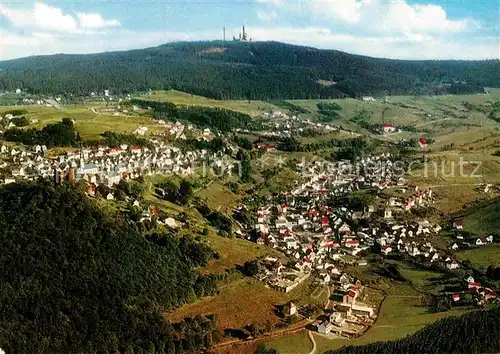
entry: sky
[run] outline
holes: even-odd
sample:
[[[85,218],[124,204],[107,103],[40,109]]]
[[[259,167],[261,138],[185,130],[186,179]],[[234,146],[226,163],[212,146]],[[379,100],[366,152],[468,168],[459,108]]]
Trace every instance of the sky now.
[[[222,28],[226,27],[226,37],[238,36],[241,25],[245,24],[252,41],[272,40],[377,57],[404,59],[500,59],[500,0],[326,0],[100,0],[0,0],[0,60],[4,60],[28,56],[61,53],[89,53],[150,47],[174,41],[189,41],[222,39]]]

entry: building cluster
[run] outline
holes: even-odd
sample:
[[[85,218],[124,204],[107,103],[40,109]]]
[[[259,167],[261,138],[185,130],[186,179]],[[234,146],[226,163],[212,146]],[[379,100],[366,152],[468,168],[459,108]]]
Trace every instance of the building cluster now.
[[[459,292],[455,292],[450,294],[451,300],[453,304],[459,304],[468,301],[472,296],[472,301],[479,306],[483,306],[489,303],[500,303],[500,298],[495,291],[488,287],[484,286],[479,282],[475,280],[471,275],[465,280],[466,286],[464,290]]]
[[[246,129],[236,129],[237,132],[244,133],[250,133],[265,138],[283,138],[290,137],[294,135],[300,135],[306,131],[312,130],[319,134],[328,134],[334,132],[339,131],[339,128],[331,124],[314,122],[310,119],[306,119],[278,110],[262,113],[265,119],[262,123],[264,129],[260,131],[250,131]]]
[[[301,274],[314,274],[317,281],[327,284],[342,273],[342,264],[348,262],[360,265],[367,265],[360,255],[369,249],[374,249],[384,255],[399,253],[414,257],[423,257],[431,262],[447,262],[439,252],[431,245],[430,238],[441,230],[441,226],[432,224],[426,220],[418,221],[398,221],[392,214],[392,210],[404,212],[408,206],[422,205],[432,200],[432,190],[419,191],[414,186],[410,197],[400,198],[386,196],[380,197],[372,204],[366,205],[359,210],[352,210],[344,206],[334,206],[335,200],[348,196],[351,192],[374,186],[381,188],[401,184],[400,179],[395,177],[391,171],[390,155],[366,157],[365,162],[384,162],[384,168],[368,169],[348,174],[337,171],[320,172],[317,162],[311,165],[293,190],[282,198],[280,203],[273,199],[257,208],[254,229],[258,236],[256,242],[282,251],[289,259],[289,263],[276,265],[273,276],[260,279],[268,281],[269,285],[277,284],[291,272],[297,272]],[[451,260],[450,267],[455,267],[459,264]]]
[[[373,324],[377,316],[377,307],[366,303],[369,298],[368,290],[362,284],[360,280],[355,280],[346,274],[342,274],[333,281],[331,287],[332,298],[331,311],[326,315],[321,316],[313,325],[313,328],[320,333],[327,335],[331,333],[348,337],[353,337],[361,335],[365,331]]]
[[[150,142],[152,147],[123,145],[115,148],[111,148],[104,146],[67,151],[66,153],[52,157],[45,157],[46,147],[37,145],[29,151],[19,147],[10,147],[3,144],[0,148],[0,170],[3,174],[3,183],[10,183],[19,180],[33,180],[40,177],[45,178],[50,178],[54,177],[56,182],[84,180],[90,183],[89,193],[93,194],[96,187],[101,184],[111,187],[117,184],[123,179],[134,179],[144,175],[176,173],[182,175],[194,173],[194,166],[196,161],[206,158],[209,154],[206,150],[184,152],[180,149],[153,138]]]

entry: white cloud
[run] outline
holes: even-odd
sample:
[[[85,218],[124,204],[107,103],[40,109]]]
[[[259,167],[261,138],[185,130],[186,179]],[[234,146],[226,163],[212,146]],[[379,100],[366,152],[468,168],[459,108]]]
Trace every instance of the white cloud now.
[[[271,11],[257,10],[256,13],[257,17],[262,21],[271,21],[277,19],[278,16],[276,12],[275,11]]]
[[[362,15],[361,14],[362,7],[369,3],[365,1],[351,0],[339,0],[335,1],[327,0],[320,0],[318,1],[310,1],[310,8],[313,12],[325,17],[343,21],[344,22],[349,24],[358,23],[361,19]]]
[[[0,5],[0,12],[14,27],[26,29],[31,29],[58,32],[79,33],[83,33],[88,29],[95,29],[114,26],[118,26],[121,24],[116,20],[104,20],[99,14],[95,13],[90,14],[82,13],[77,14],[78,21],[73,15],[63,13],[61,9],[44,4],[45,3],[35,2],[32,8],[15,9]]]
[[[296,15],[307,16],[316,22],[319,19],[331,21],[333,26],[341,24],[348,26],[353,30],[362,30],[366,32],[374,32],[410,35],[437,33],[454,33],[469,30],[473,30],[479,28],[479,22],[467,18],[455,20],[449,19],[443,7],[433,4],[422,5],[418,4],[413,5],[404,0],[393,0],[389,1],[375,0],[283,0],[275,1],[255,0],[259,3],[265,3],[267,7],[273,7],[292,12]]]
[[[67,15],[63,14],[62,10],[57,8],[51,7],[42,3],[35,3],[33,10],[31,14],[34,20],[34,25],[39,28],[45,29],[62,30],[73,30],[77,28],[77,22],[71,15]]]
[[[452,33],[472,29],[478,26],[477,22],[469,19],[453,20],[448,19],[445,10],[440,6],[431,4],[423,5],[410,5],[404,1],[390,2],[385,13],[379,20],[377,24],[378,29],[387,32],[418,33]]]
[[[286,27],[249,27],[248,31],[254,41],[271,40],[326,49],[335,49],[351,53],[379,57],[405,59],[478,59],[498,58],[500,50],[497,37],[477,37],[471,40],[446,40],[420,35],[416,35],[410,39],[405,35],[374,35],[366,36],[338,33],[324,27],[306,27],[302,28]],[[159,31],[155,32],[139,32],[120,29],[111,29],[105,36],[98,33],[83,35],[72,33],[59,33],[37,32],[30,35],[18,35],[3,31],[2,42],[0,48],[0,56],[2,60],[32,55],[63,53],[73,53],[77,54],[119,50],[136,49],[154,46],[173,41],[186,40],[211,40],[220,36],[220,29],[196,32]],[[229,29],[236,33],[239,28]]]
[[[99,13],[76,13],[80,24],[80,27],[85,28],[90,28],[94,29],[108,27],[115,27],[120,26],[120,22],[117,20],[104,20]]]
[[[254,40],[275,40],[294,44],[305,45],[326,49],[335,49],[351,53],[377,57],[401,59],[481,59],[498,58],[500,47],[497,39],[490,37],[478,37],[468,41],[453,41],[421,35],[414,35],[410,38],[405,35],[356,36],[351,34],[335,33],[327,28],[316,27],[296,28],[282,27],[284,28],[250,28],[249,32]]]

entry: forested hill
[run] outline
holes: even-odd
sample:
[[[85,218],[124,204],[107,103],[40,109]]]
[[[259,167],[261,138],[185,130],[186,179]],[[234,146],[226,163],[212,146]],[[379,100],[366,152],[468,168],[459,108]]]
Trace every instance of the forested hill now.
[[[13,90],[20,88],[29,93],[61,94],[65,93],[84,94],[108,89],[116,93],[129,93],[151,89],[175,89],[219,99],[270,99],[321,98],[368,95],[380,96],[388,94],[480,92],[484,86],[491,87],[500,86],[500,64],[499,60],[479,61],[411,61],[380,59],[350,54],[333,50],[323,50],[274,42],[262,42],[248,43],[215,41],[211,42],[178,42],[146,49],[85,55],[63,55],[40,56],[0,62],[0,90]]]
[[[179,323],[168,323],[161,313],[180,306],[201,296],[215,294],[217,286],[213,277],[199,275],[193,268],[205,264],[212,250],[190,237],[177,237],[168,233],[145,235],[126,217],[105,214],[94,201],[85,196],[86,184],[53,186],[50,182],[30,182],[21,184],[10,184],[0,188],[0,327],[0,347],[8,353],[193,353],[211,346],[213,340],[221,337],[215,326],[215,318],[197,316]]]

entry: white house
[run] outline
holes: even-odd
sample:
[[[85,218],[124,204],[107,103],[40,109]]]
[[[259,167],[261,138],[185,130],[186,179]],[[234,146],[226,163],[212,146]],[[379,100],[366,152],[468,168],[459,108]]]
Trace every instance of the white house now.
[[[394,127],[391,123],[385,123],[383,128],[383,132],[386,134],[394,133],[397,129],[398,128]]]
[[[458,230],[462,230],[463,228],[463,221],[458,221],[458,220],[453,222],[453,227]]]
[[[324,334],[329,334],[331,331],[333,327],[333,325],[328,321],[323,321],[318,327],[318,332]]]

